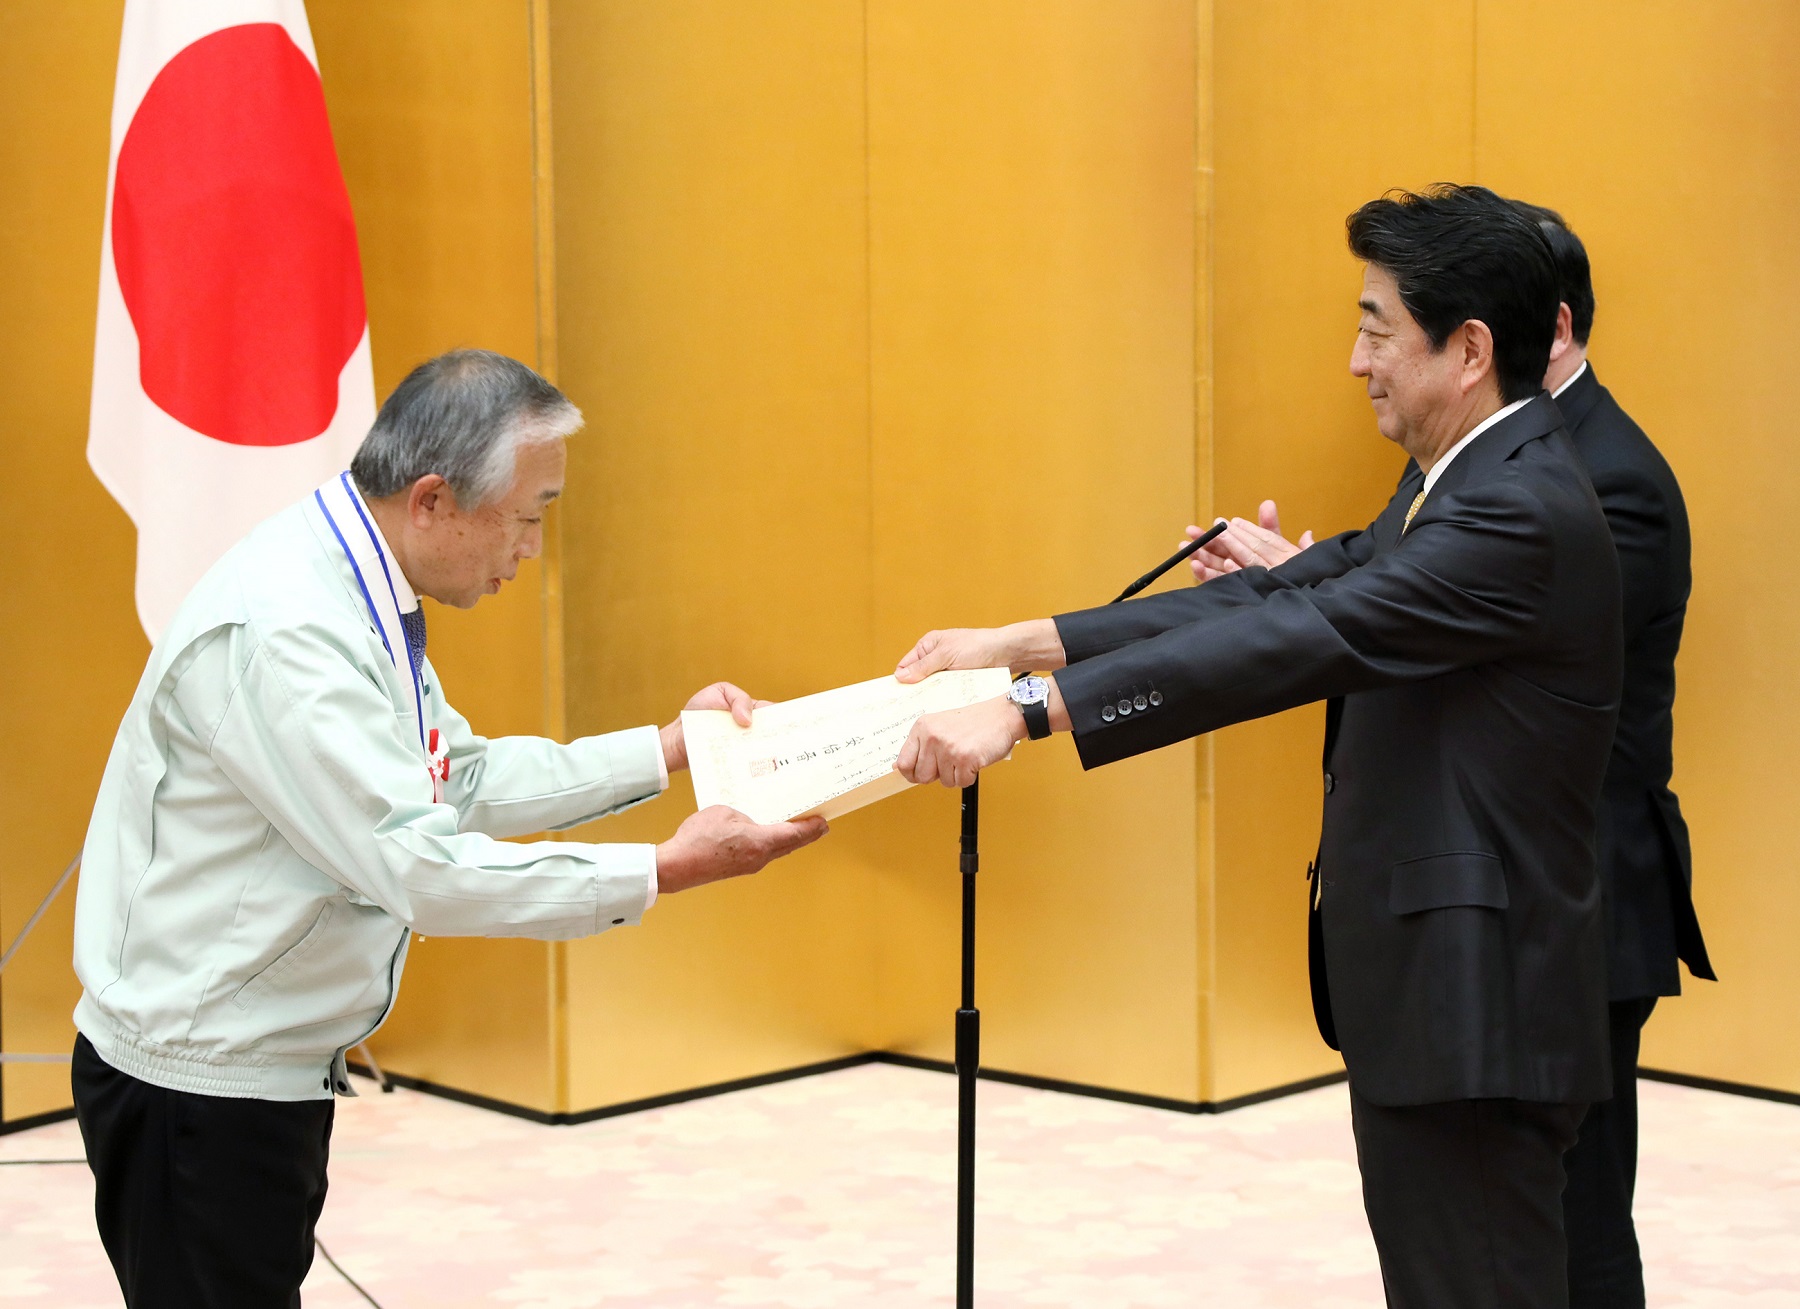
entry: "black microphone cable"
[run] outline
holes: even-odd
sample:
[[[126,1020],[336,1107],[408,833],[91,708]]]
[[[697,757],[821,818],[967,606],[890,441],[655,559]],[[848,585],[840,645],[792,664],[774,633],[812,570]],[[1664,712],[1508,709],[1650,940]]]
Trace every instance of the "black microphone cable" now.
[[[315,1235],[315,1246],[328,1264],[374,1309],[383,1309],[379,1302],[338,1263],[320,1240]],[[0,1166],[57,1165],[87,1165],[88,1161],[84,1158],[46,1158],[42,1159],[0,1159]]]
[[[1194,540],[1189,542],[1168,559],[1130,584],[1112,603],[1118,603],[1136,595],[1177,565],[1188,559],[1226,530],[1228,524],[1222,520]]]
[[[315,1235],[315,1246],[326,1261],[367,1303],[377,1309],[382,1309],[380,1303],[339,1264],[319,1239]]]

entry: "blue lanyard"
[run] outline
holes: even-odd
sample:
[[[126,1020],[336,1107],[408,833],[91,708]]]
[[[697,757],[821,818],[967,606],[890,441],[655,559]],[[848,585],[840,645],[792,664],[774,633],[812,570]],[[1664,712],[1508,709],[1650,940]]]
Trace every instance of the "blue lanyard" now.
[[[397,671],[401,670],[401,660],[395,653],[365,577],[340,527],[325,502],[321,489],[314,491],[314,497],[353,571],[377,633]],[[386,560],[384,547],[346,472],[338,475],[346,496],[360,519],[383,575],[397,617],[399,612],[397,592]],[[420,678],[408,650],[404,663],[405,670],[411,678],[415,698],[416,718],[421,746],[427,750]],[[405,640],[403,631],[398,634],[403,644]]]

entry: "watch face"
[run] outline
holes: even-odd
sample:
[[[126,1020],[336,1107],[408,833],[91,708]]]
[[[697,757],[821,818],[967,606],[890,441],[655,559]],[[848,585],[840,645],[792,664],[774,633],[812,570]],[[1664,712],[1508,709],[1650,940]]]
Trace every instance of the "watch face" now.
[[[1015,683],[1010,693],[1012,699],[1019,705],[1033,705],[1045,702],[1048,696],[1048,684],[1042,677],[1030,676]]]

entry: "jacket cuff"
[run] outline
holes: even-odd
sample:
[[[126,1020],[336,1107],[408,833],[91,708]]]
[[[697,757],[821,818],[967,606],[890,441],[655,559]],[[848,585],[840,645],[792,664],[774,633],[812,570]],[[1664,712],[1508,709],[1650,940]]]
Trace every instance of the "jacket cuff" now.
[[[1072,665],[1054,674],[1071,724],[1072,736],[1083,767],[1089,769],[1153,749],[1186,734],[1169,724],[1165,690],[1154,680],[1134,675],[1134,669],[1115,658]]]
[[[604,931],[616,926],[637,925],[657,898],[656,846],[652,844],[609,844],[593,848],[603,853],[603,865],[596,870],[597,890],[595,932]]]
[[[669,778],[662,750],[659,729],[653,725],[611,733],[606,739],[611,759],[611,770],[616,806],[623,807],[656,797],[669,787]]]
[[[1107,651],[1110,647],[1102,635],[1107,615],[1105,608],[1072,612],[1054,616],[1052,620],[1063,648],[1066,663],[1072,665]]]

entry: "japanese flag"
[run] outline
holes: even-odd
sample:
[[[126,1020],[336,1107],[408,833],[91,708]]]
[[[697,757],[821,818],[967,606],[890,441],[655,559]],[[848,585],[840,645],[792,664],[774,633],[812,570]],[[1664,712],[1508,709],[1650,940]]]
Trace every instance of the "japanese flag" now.
[[[344,467],[374,419],[374,393],[360,263],[351,208],[331,136],[313,45],[301,0],[127,0],[114,98],[88,450],[89,464],[138,527],[136,598],[140,620],[153,641],[196,581],[247,530]]]

